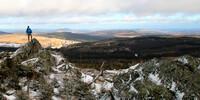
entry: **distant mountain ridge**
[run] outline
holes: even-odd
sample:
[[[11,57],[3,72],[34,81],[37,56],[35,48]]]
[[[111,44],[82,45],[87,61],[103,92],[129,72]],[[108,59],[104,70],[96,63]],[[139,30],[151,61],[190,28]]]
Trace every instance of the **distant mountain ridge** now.
[[[85,34],[78,33],[66,32],[52,32],[54,33],[50,33],[42,34],[43,36],[56,38],[67,39],[73,40],[84,41],[93,41],[100,40],[108,38],[109,37],[101,36],[97,36]]]
[[[111,38],[120,37],[128,37],[130,38],[138,36],[151,35],[167,35],[167,33],[159,31],[142,30],[105,30],[95,31],[91,31],[85,32],[87,31],[82,32],[78,32],[77,30],[77,32],[67,29],[63,30],[58,30],[55,32],[48,33],[42,34],[44,36],[56,38],[67,39],[82,41],[94,41],[103,40]]]
[[[0,35],[3,34],[12,34],[7,32],[2,31],[0,31]]]

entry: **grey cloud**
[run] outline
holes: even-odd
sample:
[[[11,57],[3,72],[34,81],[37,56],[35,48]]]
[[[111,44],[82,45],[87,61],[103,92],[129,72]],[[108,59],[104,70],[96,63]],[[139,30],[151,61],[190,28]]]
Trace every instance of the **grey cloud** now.
[[[200,0],[0,0],[0,15],[3,16],[42,16],[65,15],[93,15],[112,13],[131,13],[137,15],[150,15],[158,13],[166,14],[181,13],[192,13],[196,14],[200,13]]]

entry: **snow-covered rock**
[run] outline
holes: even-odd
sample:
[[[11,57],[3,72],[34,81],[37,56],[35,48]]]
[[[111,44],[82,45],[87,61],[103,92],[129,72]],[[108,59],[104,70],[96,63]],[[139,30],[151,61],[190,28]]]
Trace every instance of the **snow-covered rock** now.
[[[0,90],[5,90],[0,92],[0,99],[5,98],[9,100],[14,100],[22,98],[25,100],[45,100],[43,99],[52,100],[75,100],[79,99],[90,100],[109,100],[114,98],[116,100],[125,99],[129,100],[154,99],[178,100],[191,99],[199,99],[198,92],[199,87],[198,86],[200,73],[199,72],[200,59],[189,56],[185,57],[186,56],[171,58],[163,59],[153,59],[133,65],[126,69],[112,70],[104,70],[102,74],[99,74],[101,71],[94,69],[85,69],[77,68],[75,65],[68,62],[66,60],[62,55],[54,51],[47,50],[41,47],[37,39],[34,44],[28,43],[21,47],[13,53],[8,53],[9,56],[4,58],[0,64]]]

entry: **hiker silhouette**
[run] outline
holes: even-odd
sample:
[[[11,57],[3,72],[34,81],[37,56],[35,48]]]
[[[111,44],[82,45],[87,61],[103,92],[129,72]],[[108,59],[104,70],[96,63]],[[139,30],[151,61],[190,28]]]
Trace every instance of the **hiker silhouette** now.
[[[30,27],[28,26],[26,30],[27,36],[28,34],[28,42],[32,41],[32,31]]]

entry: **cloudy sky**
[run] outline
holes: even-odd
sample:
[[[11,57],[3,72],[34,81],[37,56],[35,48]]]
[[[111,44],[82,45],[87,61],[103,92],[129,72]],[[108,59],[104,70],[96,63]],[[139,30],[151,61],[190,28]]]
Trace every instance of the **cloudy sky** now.
[[[178,28],[183,29],[189,28],[190,29],[197,29],[200,24],[200,0],[0,0],[0,29],[19,29],[23,28],[28,25],[30,25],[35,28],[44,28],[42,29],[56,28],[87,29],[128,29],[147,28],[152,29],[150,28],[160,29],[165,28],[174,29]]]

